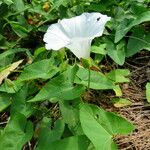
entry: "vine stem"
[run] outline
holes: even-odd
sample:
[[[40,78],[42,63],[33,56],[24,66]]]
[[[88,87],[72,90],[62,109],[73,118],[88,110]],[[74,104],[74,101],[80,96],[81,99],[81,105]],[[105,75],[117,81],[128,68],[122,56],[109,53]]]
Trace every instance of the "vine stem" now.
[[[91,71],[89,66],[88,73],[88,91],[90,88],[90,83]]]

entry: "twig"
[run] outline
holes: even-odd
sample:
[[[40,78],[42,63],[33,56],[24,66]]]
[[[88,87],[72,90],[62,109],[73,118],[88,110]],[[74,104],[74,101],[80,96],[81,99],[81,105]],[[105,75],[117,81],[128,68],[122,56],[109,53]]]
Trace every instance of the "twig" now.
[[[33,150],[32,149],[30,141],[28,143],[29,150]]]
[[[3,122],[0,122],[0,125],[7,124],[9,122],[7,121]]]

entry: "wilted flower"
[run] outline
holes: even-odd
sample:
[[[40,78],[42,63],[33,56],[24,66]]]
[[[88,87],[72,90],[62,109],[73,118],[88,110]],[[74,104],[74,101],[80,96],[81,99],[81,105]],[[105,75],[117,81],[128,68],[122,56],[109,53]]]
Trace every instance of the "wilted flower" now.
[[[78,16],[68,19],[64,19],[60,21],[57,23],[51,25],[48,29],[44,36],[44,41],[46,44],[46,49],[49,50],[58,50],[64,47],[68,48],[69,49],[73,52],[76,57],[81,58],[88,58],[90,55],[90,49],[92,40],[96,37],[98,37],[102,35],[104,30],[104,27],[107,21],[109,21],[111,18],[106,15],[102,15],[101,13],[83,13],[82,15]]]

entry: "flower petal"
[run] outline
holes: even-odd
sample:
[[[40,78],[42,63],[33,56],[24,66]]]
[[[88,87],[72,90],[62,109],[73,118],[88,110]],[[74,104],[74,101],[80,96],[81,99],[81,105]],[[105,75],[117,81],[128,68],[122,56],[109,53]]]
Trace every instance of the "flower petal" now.
[[[73,38],[81,37],[93,38],[99,36],[101,36],[104,30],[104,27],[105,25],[111,18],[106,15],[102,15],[101,13],[83,13],[82,15],[74,17],[70,19],[64,19],[58,22],[62,25],[62,26],[66,32],[68,36],[68,37]]]
[[[73,54],[80,59],[81,58],[86,58],[90,57],[90,55],[91,41],[93,40],[89,39],[73,39],[71,43],[70,44],[66,46],[69,50],[70,48],[70,52],[71,50]]]
[[[66,32],[69,37],[71,38],[80,37],[84,37],[84,33],[83,29],[85,25],[86,22],[85,17],[84,15],[79,15],[81,16],[72,17],[74,18],[60,20],[59,22]]]
[[[65,47],[70,41],[70,39],[69,39],[61,25],[58,23],[51,25],[48,29],[44,36],[44,39],[43,39],[46,44],[46,49],[48,50],[52,49],[55,50],[59,50],[61,48]]]
[[[107,21],[111,20],[109,19],[111,18],[106,15],[102,15],[101,13],[83,13],[82,15],[74,17],[73,18],[60,20],[58,23],[54,24],[49,27],[47,32],[44,36],[44,42],[46,42],[46,49],[50,50],[48,49],[58,50],[61,48],[66,47],[70,49],[75,55],[76,57],[81,58],[88,58],[90,55],[90,49],[92,40],[96,37],[101,36],[104,30],[104,27]]]
[[[84,15],[86,19],[86,23],[84,29],[86,33],[86,36],[90,38],[94,38],[102,35],[104,30],[105,25],[107,22],[108,21],[112,18],[110,17],[109,17],[106,15],[104,15],[100,13],[85,13],[81,14]]]

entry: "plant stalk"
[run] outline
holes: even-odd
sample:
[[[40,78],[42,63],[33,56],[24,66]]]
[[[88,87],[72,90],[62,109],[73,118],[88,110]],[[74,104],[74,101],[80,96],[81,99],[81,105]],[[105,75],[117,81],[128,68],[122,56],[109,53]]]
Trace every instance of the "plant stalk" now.
[[[89,66],[88,71],[88,91],[90,88],[90,83],[91,71]]]

